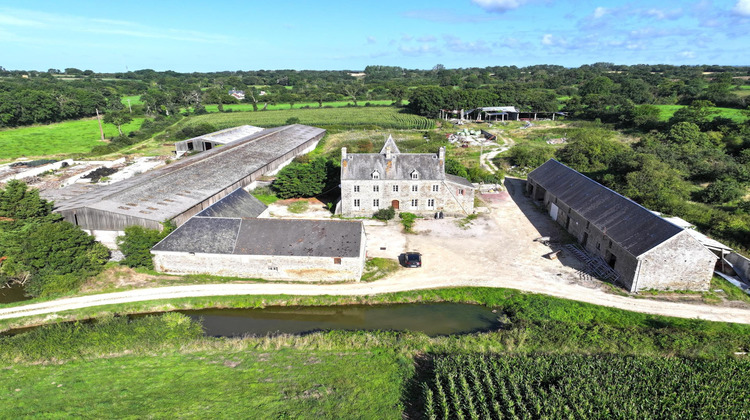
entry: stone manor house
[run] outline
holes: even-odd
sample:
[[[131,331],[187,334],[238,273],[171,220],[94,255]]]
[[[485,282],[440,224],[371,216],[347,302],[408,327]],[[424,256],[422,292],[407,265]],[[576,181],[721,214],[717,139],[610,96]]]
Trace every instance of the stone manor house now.
[[[437,154],[401,153],[392,137],[390,135],[380,153],[348,154],[346,148],[342,148],[341,169],[341,201],[336,211],[344,216],[355,217],[361,216],[368,217],[378,210],[392,206],[395,210],[424,215],[432,215],[439,211],[447,215],[464,216],[474,213],[474,187],[467,179],[445,173],[445,148],[441,146]]]

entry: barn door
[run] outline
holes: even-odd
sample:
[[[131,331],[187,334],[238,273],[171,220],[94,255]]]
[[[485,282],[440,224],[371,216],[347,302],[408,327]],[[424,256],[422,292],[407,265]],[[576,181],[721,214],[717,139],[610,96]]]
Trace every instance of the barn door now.
[[[550,203],[550,208],[549,213],[551,218],[556,221],[558,216],[558,206],[555,204],[554,203]]]

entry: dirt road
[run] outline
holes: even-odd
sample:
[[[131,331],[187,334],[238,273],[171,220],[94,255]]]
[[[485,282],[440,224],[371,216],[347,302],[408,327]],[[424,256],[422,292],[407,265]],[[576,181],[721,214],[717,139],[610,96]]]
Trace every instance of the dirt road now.
[[[327,285],[261,283],[257,284],[217,284],[150,288],[64,299],[10,308],[0,309],[0,319],[45,314],[94,306],[152,300],[203,296],[284,294],[295,295],[371,295],[402,291],[461,286],[504,287],[639,312],[678,317],[750,324],[750,310],[746,309],[700,304],[667,302],[660,300],[614,295],[606,292],[598,281],[584,281],[577,276],[578,261],[564,254],[556,261],[544,257],[552,249],[532,240],[540,236],[550,236],[553,240],[560,235],[560,228],[523,196],[521,180],[507,180],[507,192],[483,196],[493,211],[461,227],[456,219],[419,220],[416,226],[417,235],[402,235],[400,224],[392,222],[387,227],[368,223],[368,253],[372,256],[395,256],[407,250],[417,250],[423,254],[423,267],[418,269],[402,269],[385,279],[374,282]]]

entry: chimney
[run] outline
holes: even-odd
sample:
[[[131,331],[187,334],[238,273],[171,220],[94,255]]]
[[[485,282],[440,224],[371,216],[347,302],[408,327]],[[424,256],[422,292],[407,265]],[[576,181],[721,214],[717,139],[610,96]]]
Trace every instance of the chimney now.
[[[341,152],[342,156],[341,157],[342,161],[346,160],[347,158],[347,149],[346,147],[342,147]]]
[[[438,158],[442,161],[446,160],[445,159],[445,147],[440,147],[439,149]]]
[[[388,160],[392,159],[392,153],[391,148],[392,147],[388,146],[386,148],[386,160]]]

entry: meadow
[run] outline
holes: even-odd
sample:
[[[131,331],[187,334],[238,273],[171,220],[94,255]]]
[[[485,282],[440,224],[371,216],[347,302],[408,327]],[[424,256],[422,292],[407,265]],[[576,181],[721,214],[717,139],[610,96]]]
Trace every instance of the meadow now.
[[[430,129],[435,127],[435,121],[424,117],[403,113],[397,107],[344,107],[336,108],[286,109],[273,111],[214,113],[192,117],[182,122],[179,126],[187,126],[205,123],[211,124],[218,129],[222,129],[246,124],[264,127],[272,127],[285,125],[290,118],[297,118],[300,124],[304,124],[326,128],[336,127],[349,128],[418,129]]]
[[[739,123],[744,122],[747,118],[744,110],[728,108],[715,107],[710,109],[717,112],[713,117],[718,117],[727,118]],[[653,105],[661,110],[660,119],[662,121],[667,121],[673,116],[676,111],[684,107],[684,105]]]
[[[99,126],[96,118],[91,118],[51,124],[0,130],[0,161],[15,159],[21,157],[56,156],[89,152],[94,146],[101,145]],[[124,134],[140,128],[144,118],[135,118],[132,122],[122,127]],[[119,135],[116,126],[109,124],[103,124],[105,138],[111,138]]]
[[[316,102],[299,102],[290,107],[289,103],[284,103],[268,104],[266,110],[282,110],[308,108],[319,108],[319,104]],[[235,112],[253,111],[253,105],[248,103],[241,103],[239,104],[227,104],[223,105],[224,110],[231,110]],[[353,106],[352,101],[332,101],[330,102],[323,102],[323,106],[332,108],[349,107]],[[391,100],[369,100],[365,101],[358,101],[359,105],[357,106],[362,106],[366,103],[379,106],[390,106],[394,102]],[[205,107],[208,112],[219,112],[217,104],[206,104]],[[261,101],[258,105],[259,110],[263,108],[264,103]]]

